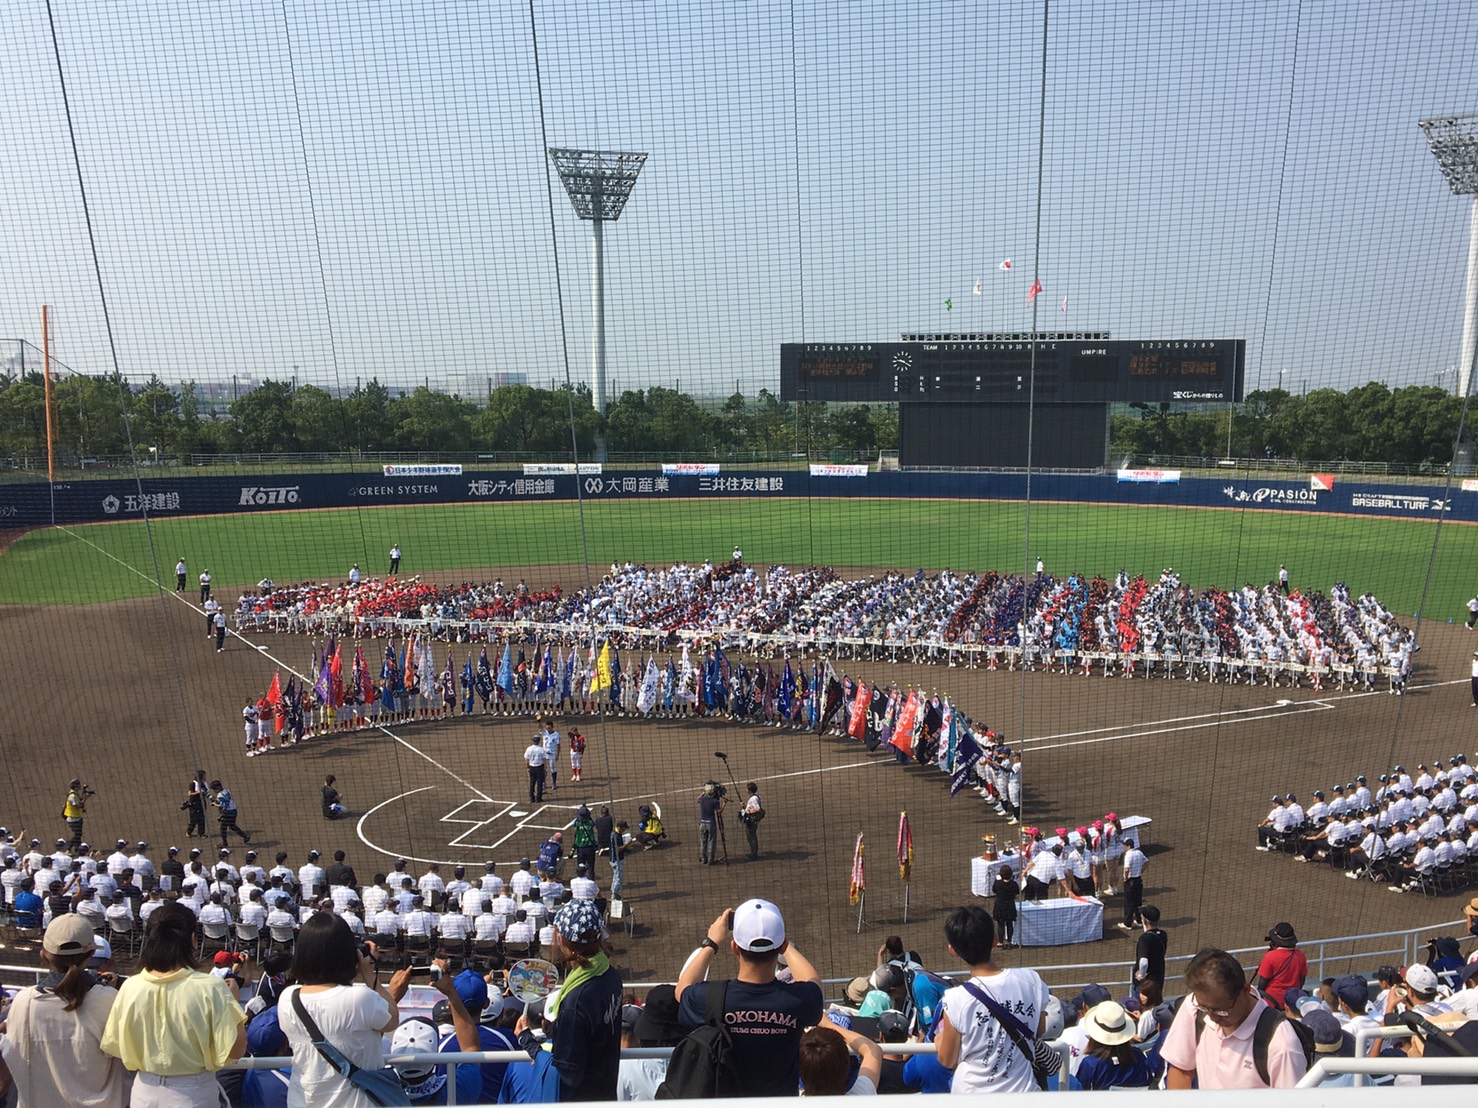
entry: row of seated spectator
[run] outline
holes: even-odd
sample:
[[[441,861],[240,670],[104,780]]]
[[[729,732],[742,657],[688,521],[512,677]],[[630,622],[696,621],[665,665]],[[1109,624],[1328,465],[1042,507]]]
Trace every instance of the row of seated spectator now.
[[[22,1106],[85,1103],[112,1108],[231,1103],[248,1106],[359,1103],[343,1062],[378,1074],[391,1054],[398,1103],[495,1103],[652,1099],[669,1077],[667,1058],[622,1057],[623,1046],[674,1046],[715,1011],[749,1013],[757,1035],[732,1018],[732,1066],[717,1077],[721,1096],[843,1093],[1029,1091],[1039,1087],[1025,1048],[1012,1042],[1009,1020],[1066,1049],[1072,1089],[1291,1087],[1319,1057],[1349,1057],[1362,1030],[1375,1056],[1402,1048],[1369,1034],[1416,1016],[1437,1022],[1478,1016],[1478,960],[1463,962],[1457,938],[1434,941],[1422,962],[1311,982],[1291,924],[1279,923],[1268,932],[1269,949],[1251,975],[1221,949],[1199,951],[1186,970],[1186,997],[1166,1000],[1161,980],[1143,973],[1127,997],[1094,983],[1067,1000],[1053,997],[1035,971],[996,963],[994,925],[978,905],[950,913],[940,946],[950,954],[932,970],[895,935],[828,1010],[816,970],[787,933],[778,906],[752,899],[720,914],[678,972],[676,983],[651,987],[642,997],[625,991],[592,902],[572,899],[555,913],[553,950],[565,973],[560,989],[532,1002],[501,957],[488,967],[439,961],[428,985],[413,985],[411,966],[383,978],[382,949],[359,940],[331,902],[303,921],[293,955],[270,953],[260,966],[222,951],[200,972],[197,921],[183,902],[165,903],[149,915],[140,967],[130,978],[119,976],[82,915],[62,912],[45,929],[42,982],[0,1002],[0,1099],[14,1084]],[[529,1061],[438,1064],[438,1053],[520,1051]],[[291,1063],[246,1073],[232,1063],[247,1053]],[[921,1054],[900,1053],[906,1041],[934,1046]],[[1429,1052],[1446,1038],[1438,1031],[1424,1039]],[[720,963],[737,957],[737,982]]]

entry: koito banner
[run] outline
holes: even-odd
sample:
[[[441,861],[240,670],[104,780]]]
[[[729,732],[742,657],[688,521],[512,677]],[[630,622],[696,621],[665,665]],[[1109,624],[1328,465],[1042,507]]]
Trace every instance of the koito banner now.
[[[1145,469],[1121,469],[1117,471],[1117,482],[1127,483],[1178,484],[1181,479],[1181,471],[1177,470]]]
[[[810,475],[814,477],[830,477],[853,478],[868,476],[868,466],[864,464],[857,465],[843,464],[810,464]]]

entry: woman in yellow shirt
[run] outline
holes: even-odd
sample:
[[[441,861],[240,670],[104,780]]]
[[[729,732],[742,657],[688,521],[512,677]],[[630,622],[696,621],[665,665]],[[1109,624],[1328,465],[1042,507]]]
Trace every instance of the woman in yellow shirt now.
[[[226,980],[194,970],[196,917],[178,903],[165,905],[150,916],[139,958],[140,972],[124,981],[108,1018],[101,1043],[103,1051],[120,1059],[136,1075],[132,1095],[132,1108],[218,1108],[223,1096],[214,1072],[243,1055],[246,1048],[245,1013]]]

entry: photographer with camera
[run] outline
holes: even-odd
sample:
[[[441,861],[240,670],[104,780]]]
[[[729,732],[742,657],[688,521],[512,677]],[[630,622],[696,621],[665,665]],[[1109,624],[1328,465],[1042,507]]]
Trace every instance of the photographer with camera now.
[[[86,801],[96,793],[79,779],[72,779],[69,784],[69,790],[65,799],[62,817],[72,833],[70,844],[74,849],[79,847],[83,841],[83,830]]]
[[[710,779],[704,783],[701,794],[697,799],[700,845],[700,865],[712,865],[716,860],[717,836],[725,805],[726,787]]]
[[[750,781],[747,785],[748,795],[740,814],[741,821],[744,825],[748,847],[748,857],[751,862],[759,859],[758,825],[766,813],[761,800],[756,782]]]

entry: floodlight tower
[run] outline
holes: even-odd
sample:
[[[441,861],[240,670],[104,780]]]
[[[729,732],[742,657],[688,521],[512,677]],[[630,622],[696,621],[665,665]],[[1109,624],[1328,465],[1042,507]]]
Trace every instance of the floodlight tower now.
[[[1458,396],[1469,396],[1478,345],[1478,113],[1460,116],[1436,117],[1419,121],[1419,125],[1425,134],[1431,151],[1453,194],[1472,197],[1463,326],[1457,384]],[[1459,447],[1471,455],[1471,443]]]
[[[578,217],[592,222],[592,312],[593,316],[591,389],[594,408],[603,415],[606,410],[605,384],[606,368],[603,251],[603,223],[619,219],[647,157],[645,153],[549,148],[548,153],[553,161]]]

